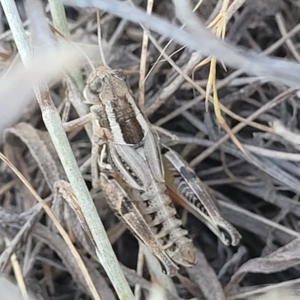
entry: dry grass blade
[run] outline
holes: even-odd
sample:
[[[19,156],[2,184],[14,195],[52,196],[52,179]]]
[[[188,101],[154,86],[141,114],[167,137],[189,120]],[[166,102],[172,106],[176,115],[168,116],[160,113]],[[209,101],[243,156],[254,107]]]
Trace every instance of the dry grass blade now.
[[[137,23],[142,23],[146,26],[155,31],[171,38],[194,49],[201,49],[202,53],[208,56],[212,55],[221,60],[229,66],[243,69],[247,72],[273,80],[294,87],[298,87],[300,76],[300,68],[297,64],[287,61],[264,57],[238,49],[232,47],[226,43],[219,40],[211,34],[195,16],[190,12],[192,11],[186,2],[174,1],[176,7],[178,11],[178,16],[189,29],[190,33],[182,31],[177,27],[158,17],[154,16],[149,16],[140,9],[131,7],[115,0],[108,2],[102,0],[98,1],[92,0],[78,0],[74,1],[64,0],[65,4],[83,7],[88,7],[93,6]],[[227,53],[226,57],[223,53]],[[205,39],[205,44],[202,43]]]
[[[75,213],[79,222],[84,230],[87,234],[94,245],[96,248],[96,245],[91,234],[90,230],[79,205],[77,200],[73,192],[70,184],[64,181],[59,181],[55,184],[59,191],[63,197],[68,203],[72,209]]]
[[[279,135],[288,141],[294,144],[299,145],[300,145],[300,135],[296,133],[292,132],[285,127],[279,120],[274,120],[272,123],[272,128],[275,134]]]
[[[258,235],[261,239],[266,240],[271,230],[273,234],[281,244],[286,244],[297,238],[300,238],[300,234],[297,232],[267,219],[263,217],[257,215],[246,210],[229,204],[223,201],[219,201],[221,211],[224,216],[231,222],[235,225],[241,227],[246,230],[248,228],[253,234]]]
[[[213,97],[213,102],[215,114],[217,119],[219,123],[228,134],[233,141],[242,152],[246,155],[248,154],[245,149],[233,133],[227,124],[221,113],[216,82],[216,63],[217,63],[216,59],[212,57],[208,57],[201,62],[197,65],[195,67],[193,72],[201,66],[205,65],[205,64],[210,62],[210,66],[208,78],[206,88],[206,108],[208,105],[209,96],[212,91]],[[219,38],[225,39],[224,38],[226,30],[226,16],[229,4],[229,1],[223,1],[221,9],[218,15],[211,22],[207,27],[213,29],[211,30],[216,31],[216,36]]]
[[[5,267],[8,263],[9,259],[14,253],[13,253],[21,243],[22,245],[22,240],[30,231],[31,230],[40,214],[41,208],[43,208],[39,205],[38,207],[33,207],[31,211],[33,213],[32,214],[27,220],[24,224],[20,231],[19,231],[9,243],[9,244],[6,248],[1,254],[0,259],[0,269],[3,273]]]
[[[291,280],[300,277],[298,246],[300,226],[300,156],[299,152],[300,110],[298,89],[300,80],[299,53],[300,7],[296,1],[271,0],[261,1],[229,0],[171,1],[64,0],[71,7],[63,7],[63,1],[49,0],[50,15],[46,3],[33,0],[26,1],[27,15],[23,13],[21,1],[1,0],[6,15],[0,19],[0,74],[1,78],[0,103],[0,136],[6,133],[2,150],[32,185],[42,199],[48,203],[78,250],[98,293],[104,299],[133,299],[132,291],[137,287],[136,299],[144,300],[150,297],[172,299],[225,299],[224,286],[231,289],[228,299],[259,300],[280,295],[282,300],[299,299],[299,282]],[[101,24],[101,39],[107,62],[112,69],[123,69],[134,99],[141,102],[150,123],[163,127],[151,126],[160,135],[160,141],[172,147],[187,161],[215,199],[222,216],[237,227],[243,238],[236,247],[224,247],[212,233],[197,219],[180,208],[176,208],[196,249],[201,248],[203,255],[199,254],[197,267],[190,269],[180,266],[178,277],[161,276],[161,266],[155,264],[115,217],[104,199],[103,191],[92,188],[91,149],[95,141],[84,132],[83,124],[91,124],[91,113],[77,119],[87,108],[81,111],[83,80],[104,61],[99,58],[99,25]],[[4,163],[0,161],[0,267],[4,273],[15,277],[10,259],[15,252],[19,264],[23,267],[22,274],[27,291],[43,298],[89,298],[91,294],[83,274],[69,247],[63,240],[40,205]],[[72,184],[73,193],[67,187],[65,193],[70,201],[81,205],[74,210],[85,215],[77,217],[67,203],[55,194],[57,181],[66,177],[44,127],[49,129]],[[99,214],[118,260],[111,256],[113,252],[105,236]],[[33,103],[32,83],[43,113]],[[78,218],[92,234],[90,239],[79,224]],[[24,61],[26,69],[18,65],[19,55]],[[18,4],[18,12],[10,7],[6,3]],[[101,20],[97,22],[95,11],[101,11]],[[248,156],[241,153],[238,141],[247,152]],[[1,243],[4,238],[9,238],[9,246]],[[159,284],[159,295],[151,287]],[[31,32],[31,44],[27,41],[28,33],[24,30]],[[31,59],[32,50],[30,44],[34,47],[35,60]],[[61,117],[69,122],[62,128]],[[192,74],[198,63],[202,67]],[[205,99],[212,103],[206,108]],[[90,241],[95,240],[96,248]]]
[[[95,241],[100,252],[97,252],[100,262],[101,261],[110,277],[114,286],[121,298],[133,298],[132,293],[119,267],[118,263],[95,208],[89,192],[83,179],[78,167],[62,125],[60,117],[52,101],[47,84],[44,81],[37,86],[35,82],[34,88],[38,102],[41,108],[43,119],[50,134],[64,168],[83,211],[92,233]],[[13,1],[6,0],[1,2],[3,7],[16,41],[18,49],[22,53],[21,57],[27,66],[31,63],[31,50],[19,17],[16,21],[14,16],[18,16],[17,9]],[[47,24],[42,7],[38,1],[36,7],[32,7],[32,2],[28,2],[27,12],[31,20],[31,24],[34,28],[35,36],[35,46],[43,45],[43,41],[51,38],[47,35],[43,36],[39,28],[38,20],[40,20],[42,28],[46,28]],[[98,295],[91,282],[89,284],[93,291],[92,294]],[[85,269],[85,276],[89,279],[88,274]],[[79,255],[77,260],[81,262]],[[22,35],[22,39],[18,38]],[[35,17],[38,13],[38,18]]]
[[[20,139],[29,149],[32,155],[37,162],[39,167],[43,174],[49,187],[53,192],[54,188],[54,184],[61,179],[64,179],[65,175],[62,173],[62,169],[59,163],[57,155],[54,150],[53,145],[48,144],[52,142],[47,139],[45,134],[43,138],[43,133],[39,131],[34,128],[29,124],[25,123],[19,123],[14,127],[10,128],[5,131],[5,137],[7,141],[13,143],[11,144],[17,145],[17,141],[13,140],[16,138]]]
[[[281,283],[275,284],[271,284],[267,286],[263,287],[257,287],[251,291],[237,294],[233,296],[229,296],[227,300],[241,300],[245,299],[258,300],[266,300],[271,299],[275,300],[276,299],[295,300],[299,299],[299,279],[295,279],[297,280],[293,280]]]
[[[247,262],[238,269],[225,289],[226,294],[229,294],[231,290],[235,289],[236,285],[238,285],[247,273],[265,273],[265,274],[277,272],[285,270],[288,268],[298,265],[300,260],[299,251],[300,239],[298,238],[286,245],[273,252],[265,257],[255,258]]]
[[[292,90],[286,90],[280,94],[272,100],[268,102],[254,113],[246,119],[249,120],[251,120],[250,121],[254,119],[266,110],[269,109],[275,105],[279,104],[282,101],[286,100],[288,96],[292,93]],[[204,151],[190,162],[191,166],[195,166],[196,165],[204,159],[215,150],[225,141],[230,137],[227,133],[225,136],[224,136],[211,147],[205,151]],[[236,133],[240,130],[246,126],[246,124],[245,123],[241,123],[237,125],[232,129],[232,133]]]
[[[13,171],[29,190],[36,199],[42,206],[45,211],[55,225],[57,229],[69,247],[72,253],[76,259],[78,264],[81,269],[82,273],[83,273],[91,291],[91,293],[95,299],[100,299],[99,295],[98,294],[83,262],[79,254],[73,244],[68,235],[63,228],[59,223],[56,218],[49,206],[44,202],[21,173],[16,169],[14,165],[13,166],[1,152],[0,155],[0,159],[6,163]]]
[[[29,298],[28,294],[24,280],[19,262],[15,253],[13,253],[10,259],[18,285],[20,289],[22,296],[23,299],[25,300],[29,300]],[[9,244],[8,240],[7,243]]]
[[[225,296],[224,296],[222,288],[214,272],[201,251],[199,249],[197,252],[197,264],[194,268],[188,269],[188,273],[191,278],[196,282],[204,297],[204,299],[211,300],[219,299],[220,300],[225,300]],[[202,275],[205,274],[205,276]]]
[[[148,36],[146,30],[144,30],[143,37],[142,48],[141,57],[140,70],[139,89],[140,93],[139,94],[139,107],[141,107],[144,111],[145,95],[145,89],[144,84],[145,86],[146,65],[148,48]],[[148,0],[147,3],[147,14],[151,14],[153,6],[154,1],[152,0]]]
[[[45,258],[39,256],[39,260],[46,262],[59,270],[63,270],[67,269],[78,286],[85,291],[86,294],[90,294],[88,286],[84,277],[84,275],[78,266],[76,259],[72,254],[71,250],[61,237],[56,233],[53,232],[48,228],[38,222],[31,230],[31,237],[37,239],[39,243],[46,245],[62,260],[62,264],[59,264],[58,261]],[[85,259],[84,263],[86,264],[89,273],[96,285],[98,293],[105,299],[114,299],[113,293],[105,281],[97,271],[95,267],[91,263],[91,262]],[[23,227],[26,222],[28,212],[21,215],[13,214],[1,209],[0,212],[0,216],[1,224],[5,224],[9,228],[15,228],[19,229]],[[32,292],[37,290],[34,286],[28,286]],[[27,279],[26,284],[30,284]]]

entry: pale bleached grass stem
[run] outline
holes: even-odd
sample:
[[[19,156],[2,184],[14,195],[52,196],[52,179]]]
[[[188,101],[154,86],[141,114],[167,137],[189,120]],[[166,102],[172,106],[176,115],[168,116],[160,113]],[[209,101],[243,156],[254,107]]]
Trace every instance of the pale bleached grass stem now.
[[[121,270],[105,231],[103,225],[100,220],[92,199],[90,194],[83,179],[65,132],[59,115],[49,96],[48,86],[44,83],[39,87],[34,88],[42,113],[42,117],[50,135],[74,192],[77,198],[82,211],[88,224],[98,249],[97,254],[100,261],[107,273],[120,299],[134,299],[132,292]],[[31,49],[25,33],[14,1],[10,0],[2,0],[1,3],[6,16],[18,49],[22,60],[25,66],[29,66],[31,61],[32,55]]]

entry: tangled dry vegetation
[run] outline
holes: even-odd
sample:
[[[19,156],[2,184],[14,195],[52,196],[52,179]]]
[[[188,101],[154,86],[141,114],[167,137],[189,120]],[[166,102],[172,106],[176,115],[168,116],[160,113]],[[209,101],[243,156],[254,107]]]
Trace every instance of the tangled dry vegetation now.
[[[160,126],[178,137],[175,149],[188,161],[216,199],[222,215],[240,231],[242,239],[238,247],[225,247],[205,225],[191,215],[178,208],[197,250],[197,266],[179,271],[181,275],[172,280],[158,277],[149,271],[136,239],[128,232],[109,209],[101,192],[91,189],[90,163],[91,143],[83,128],[67,133],[72,149],[127,281],[136,294],[136,299],[170,299],[257,299],[268,291],[275,297],[276,289],[280,289],[282,299],[288,299],[285,291],[299,300],[300,250],[299,220],[300,166],[300,143],[298,111],[300,107],[298,90],[300,73],[297,65],[300,61],[299,46],[300,36],[299,3],[293,0],[241,1],[190,1],[196,9],[193,16],[204,23],[220,39],[224,38],[231,46],[205,36],[202,27],[193,27],[195,19],[185,19],[188,13],[179,5],[187,5],[187,1],[154,1],[152,9],[150,0],[137,0],[130,3],[110,1],[112,5],[126,5],[133,12],[119,17],[122,12],[99,1],[100,15],[103,52],[109,66],[126,70],[130,87],[142,106],[151,123]],[[23,1],[16,1],[19,12],[35,54],[39,55],[35,64],[26,62],[27,72],[20,68],[18,44],[8,25],[9,17],[6,9],[1,15],[1,36],[0,53],[2,82],[0,96],[1,142],[2,152],[23,175],[23,180],[3,160],[0,165],[0,267],[5,277],[17,283],[24,299],[100,299],[116,299],[122,296],[108,276],[99,262],[92,243],[81,227],[79,220],[55,186],[58,181],[67,179],[45,126],[47,108],[51,106],[48,101],[50,95],[63,121],[74,120],[85,111],[78,103],[82,97],[73,83],[80,89],[91,70],[90,63],[82,54],[88,57],[95,66],[102,64],[99,53],[97,29],[98,25],[93,1],[69,1],[77,7],[66,7],[68,33],[59,14],[59,2],[49,1],[50,5],[31,0],[24,9]],[[134,5],[179,27],[186,23],[187,44],[182,44],[184,37],[158,23],[155,18],[152,23],[136,14]],[[41,95],[39,102],[43,115],[29,87],[41,77],[48,81],[49,91],[44,83],[38,82]],[[57,43],[70,47],[69,52],[55,56],[50,51],[57,47]],[[60,229],[52,221],[52,211],[70,237],[62,238]],[[72,79],[57,68],[63,62],[68,65]],[[2,285],[11,292],[15,292],[8,282]],[[26,188],[24,177],[34,189]],[[38,194],[46,204],[37,203]],[[147,51],[142,51],[149,35]],[[72,242],[80,255],[75,256]],[[60,135],[52,129],[52,138]],[[143,21],[144,27],[133,21]],[[3,7],[11,1],[2,1]],[[86,267],[81,266],[79,256]]]

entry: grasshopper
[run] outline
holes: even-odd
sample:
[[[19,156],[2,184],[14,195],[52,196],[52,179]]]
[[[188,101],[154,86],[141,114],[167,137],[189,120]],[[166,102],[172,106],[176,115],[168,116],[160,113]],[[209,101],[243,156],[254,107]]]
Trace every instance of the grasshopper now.
[[[106,194],[110,205],[117,215],[129,228],[149,249],[159,260],[165,272],[172,276],[176,274],[178,269],[177,264],[188,267],[195,265],[195,253],[193,244],[187,235],[187,230],[183,229],[181,220],[176,217],[176,211],[173,203],[167,191],[166,182],[168,183],[170,191],[180,197],[187,208],[208,225],[225,245],[236,245],[241,237],[234,227],[222,218],[218,210],[206,189],[194,173],[176,152],[165,146],[159,144],[159,137],[143,114],[133,97],[127,84],[125,75],[122,70],[113,70],[106,66],[102,66],[94,70],[88,78],[84,92],[85,102],[90,105],[91,117],[93,128],[92,161],[91,163],[93,183],[94,187],[100,185]]]

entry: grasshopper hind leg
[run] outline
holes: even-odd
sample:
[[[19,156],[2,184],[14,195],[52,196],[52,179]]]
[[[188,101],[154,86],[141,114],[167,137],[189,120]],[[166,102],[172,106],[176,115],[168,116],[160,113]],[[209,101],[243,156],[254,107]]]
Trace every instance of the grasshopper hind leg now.
[[[178,268],[168,254],[163,248],[159,241],[153,233],[143,217],[129,196],[117,181],[111,176],[101,172],[100,177],[100,183],[103,190],[107,197],[108,203],[117,216],[127,227],[152,253],[159,261],[165,273],[170,276],[174,276],[177,274]]]
[[[241,236],[237,230],[228,222],[222,217],[217,207],[214,199],[208,191],[206,187],[197,176],[195,173],[181,157],[173,150],[166,146],[162,146],[162,152],[166,175],[165,179],[169,189],[174,198],[185,208],[208,226],[220,239],[226,246],[230,245],[235,246],[239,243]]]

